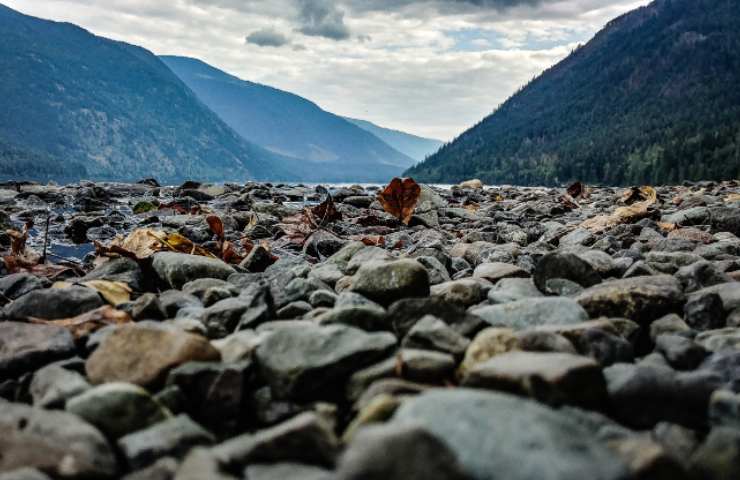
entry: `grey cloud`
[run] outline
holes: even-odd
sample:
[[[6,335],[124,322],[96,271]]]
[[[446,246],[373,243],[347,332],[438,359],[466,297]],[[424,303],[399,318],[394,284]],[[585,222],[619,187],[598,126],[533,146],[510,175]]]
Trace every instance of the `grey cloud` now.
[[[302,34],[310,36],[318,36],[336,40],[344,40],[350,37],[350,30],[344,22],[344,12],[337,8],[336,3],[330,0],[299,0],[299,21],[301,26],[297,30]]]
[[[272,28],[264,28],[250,33],[246,38],[246,42],[254,44],[263,47],[280,47],[289,44],[290,42],[289,38],[285,35]]]

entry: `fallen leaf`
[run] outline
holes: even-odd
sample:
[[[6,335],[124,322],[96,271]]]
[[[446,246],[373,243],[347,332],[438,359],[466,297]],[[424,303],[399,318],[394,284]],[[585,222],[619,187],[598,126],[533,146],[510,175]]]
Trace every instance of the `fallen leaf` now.
[[[31,317],[27,320],[31,323],[60,326],[68,329],[75,338],[79,338],[84,337],[100,329],[109,325],[118,325],[132,322],[131,316],[128,313],[118,310],[108,304],[99,308],[71,318],[55,320],[48,320]]]
[[[732,193],[734,194],[729,194],[727,198],[725,200],[726,203],[736,202],[740,202],[740,193]]]
[[[382,192],[379,192],[377,197],[385,211],[389,213],[408,225],[421,193],[421,187],[411,178],[405,178],[401,179],[396,177],[392,179]]]
[[[567,194],[571,196],[574,199],[587,198],[588,194],[587,188],[580,182],[575,182],[569,186],[566,190]]]
[[[560,200],[566,208],[572,209],[576,209],[581,207],[580,206],[576,200],[569,194],[566,193],[560,197]]]
[[[473,202],[471,202],[464,205],[463,208],[473,213],[477,212],[480,208],[480,204]]]
[[[624,192],[622,196],[622,202],[629,205],[639,202],[647,202],[647,205],[651,205],[657,202],[657,193],[653,187],[647,186],[641,187],[633,187]]]
[[[206,219],[210,229],[220,240],[224,240],[224,226],[223,222],[219,216],[215,215],[208,215]]]
[[[336,221],[342,220],[342,214],[337,210],[332,198],[327,192],[327,198],[321,203],[311,209],[311,212],[317,221],[316,223],[320,226]]]
[[[95,280],[80,283],[89,288],[97,290],[105,300],[109,302],[112,306],[117,306],[130,301],[132,290],[126,283],[117,281]]]

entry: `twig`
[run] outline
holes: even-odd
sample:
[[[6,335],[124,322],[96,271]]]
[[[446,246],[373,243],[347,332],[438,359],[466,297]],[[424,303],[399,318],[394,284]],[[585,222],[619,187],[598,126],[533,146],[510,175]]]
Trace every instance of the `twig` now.
[[[50,217],[51,213],[50,209],[47,213],[46,226],[44,238],[43,248],[42,252],[41,263],[45,264],[46,262],[47,254],[48,238],[50,223]]]

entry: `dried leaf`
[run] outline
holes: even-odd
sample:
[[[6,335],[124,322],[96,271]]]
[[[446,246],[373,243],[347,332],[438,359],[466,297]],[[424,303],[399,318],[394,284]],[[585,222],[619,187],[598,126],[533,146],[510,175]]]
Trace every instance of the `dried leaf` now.
[[[568,195],[574,199],[587,198],[588,196],[588,189],[580,182],[576,182],[568,187],[566,191]]]
[[[677,224],[672,223],[658,222],[657,224],[662,231],[667,232],[671,232],[676,230],[679,228]]]
[[[162,242],[166,249],[183,253],[208,257],[213,258],[217,257],[207,250],[195,244],[189,239],[178,233],[169,233]]]
[[[378,194],[378,199],[385,211],[393,215],[407,225],[410,221],[412,215],[421,194],[421,187],[411,178],[393,178],[386,188]]]
[[[560,197],[560,200],[566,208],[572,209],[576,209],[581,207],[580,206],[576,200],[569,194],[566,193]]]
[[[80,283],[83,285],[96,290],[100,293],[102,297],[112,305],[117,306],[130,301],[132,290],[126,283],[117,281],[95,280]]]
[[[622,202],[629,205],[639,202],[647,202],[647,205],[651,205],[657,202],[657,193],[653,187],[647,186],[641,187],[633,187],[624,192],[622,196]]]
[[[126,238],[119,236],[112,240],[108,248],[98,242],[94,242],[96,248],[96,252],[100,255],[112,256],[124,256],[141,260],[149,257],[158,251],[162,250],[162,244],[167,235],[163,232],[152,229],[143,228],[132,231]]]
[[[210,229],[220,240],[224,240],[224,226],[223,222],[219,216],[215,215],[208,215],[206,219]]]
[[[374,246],[385,247],[385,237],[381,235],[367,235],[365,236],[356,236],[351,238],[358,241],[360,241],[368,246]]]
[[[736,202],[740,202],[740,193],[731,193],[733,194],[729,194],[727,198],[725,200],[726,203]]]
[[[118,325],[131,322],[132,320],[128,313],[117,310],[108,304],[99,308],[71,318],[55,320],[47,320],[32,317],[28,319],[29,323],[61,326],[68,329],[75,338],[79,338],[84,337],[108,325]]]
[[[464,205],[464,209],[465,209],[473,213],[477,212],[480,208],[480,204],[473,202],[471,202]]]
[[[327,191],[327,198],[320,204],[312,208],[311,212],[317,221],[316,222],[320,227],[328,223],[342,220],[342,214],[337,210],[332,198]]]

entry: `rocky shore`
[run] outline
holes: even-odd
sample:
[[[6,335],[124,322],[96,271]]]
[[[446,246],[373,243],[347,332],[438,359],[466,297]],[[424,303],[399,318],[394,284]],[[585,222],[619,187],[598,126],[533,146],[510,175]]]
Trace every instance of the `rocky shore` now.
[[[152,179],[133,184],[87,183],[64,186],[8,183],[0,186],[0,242],[4,250],[0,284],[0,480],[86,479],[409,480],[537,480],[740,479],[740,183],[732,181],[625,189],[574,185],[567,189],[484,187],[475,181],[447,189],[398,182],[387,189],[356,186],[337,188],[269,184],[160,186]]]

